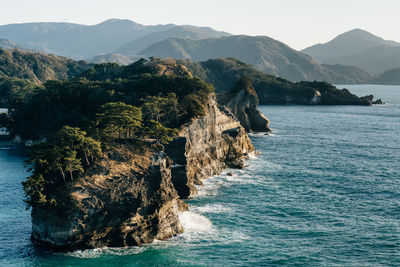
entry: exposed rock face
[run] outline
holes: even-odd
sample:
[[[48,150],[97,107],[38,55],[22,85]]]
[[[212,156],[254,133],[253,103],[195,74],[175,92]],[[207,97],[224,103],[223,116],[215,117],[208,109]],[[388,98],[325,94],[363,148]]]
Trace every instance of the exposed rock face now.
[[[221,111],[218,107],[215,95],[211,94],[206,107],[206,115],[195,119],[180,129],[179,137],[166,147],[165,152],[154,152],[149,151],[144,154],[136,154],[127,148],[114,149],[95,171],[64,187],[57,194],[60,200],[59,205],[55,208],[32,207],[32,239],[60,250],[71,250],[84,248],[133,246],[151,242],[155,239],[163,240],[182,233],[183,229],[178,217],[179,212],[187,209],[187,205],[180,199],[190,197],[196,193],[195,184],[201,184],[203,179],[219,173],[226,167],[243,168],[245,160],[254,149],[244,129],[232,114]]]
[[[267,132],[271,130],[268,127],[269,121],[258,109],[259,100],[256,92],[249,79],[245,78],[241,78],[231,92],[218,96],[218,102],[222,105],[226,106],[230,112],[232,112],[240,122],[247,132]]]
[[[254,149],[247,135],[245,130],[240,123],[232,114],[221,111],[218,107],[216,101],[215,96],[212,96],[207,106],[207,115],[201,118],[195,120],[188,126],[182,128],[177,139],[170,143],[166,148],[166,152],[174,162],[172,170],[172,180],[181,198],[187,198],[196,194],[195,184],[202,184],[203,179],[213,175],[219,174],[223,168],[229,167],[234,168],[244,168],[244,161]]]
[[[139,156],[135,155],[134,159],[124,159],[126,152],[112,155],[109,162],[103,162],[104,169],[102,173],[82,178],[69,187],[64,193],[69,198],[58,207],[50,210],[41,208],[32,208],[32,239],[61,250],[71,250],[81,248],[90,248],[107,246],[114,247],[132,246],[151,242],[155,239],[163,240],[182,233],[183,229],[178,218],[178,212],[186,208],[185,204],[180,200],[171,182],[170,161],[166,156],[164,152]]]
[[[381,100],[383,99],[379,99],[375,101],[372,103],[376,105],[376,104],[380,105],[385,103]]]

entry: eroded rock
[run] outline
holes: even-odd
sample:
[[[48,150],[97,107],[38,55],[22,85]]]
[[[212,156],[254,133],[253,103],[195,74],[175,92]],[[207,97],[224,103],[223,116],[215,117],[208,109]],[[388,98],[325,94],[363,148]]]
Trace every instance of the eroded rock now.
[[[218,103],[226,107],[227,111],[232,113],[240,122],[247,132],[266,132],[270,131],[269,126],[269,121],[258,109],[259,99],[256,92],[251,83],[249,79],[243,77],[230,92],[219,96],[218,99]]]
[[[207,112],[206,116],[196,119],[188,126],[182,128],[179,134],[180,137],[166,147],[166,152],[174,162],[172,173],[173,182],[181,198],[187,198],[197,193],[195,186],[202,184],[202,180],[213,175],[219,174],[225,167],[238,168],[243,168],[245,160],[254,149],[248,136],[238,120],[231,114],[221,111],[216,102],[215,96],[211,96],[207,107]],[[184,149],[181,148],[184,144]]]
[[[186,206],[180,199],[171,181],[171,163],[164,152],[141,155],[133,155],[128,151],[124,151],[124,154],[133,156],[128,160],[118,161],[111,159],[102,163],[106,171],[82,178],[65,189],[64,201],[55,208],[40,208],[34,207],[32,211],[32,239],[58,249],[71,250],[82,248],[135,246],[151,242],[155,239],[164,240],[183,232],[183,228],[178,218],[179,211],[186,210]]]
[[[162,240],[178,235],[184,231],[179,219],[179,212],[186,210],[187,206],[181,199],[196,195],[195,184],[201,184],[203,179],[219,173],[226,167],[243,168],[245,160],[254,149],[246,132],[235,117],[220,110],[217,104],[215,95],[211,94],[206,105],[206,115],[200,118],[196,118],[180,129],[179,136],[161,152],[151,150],[141,153],[133,152],[128,147],[114,148],[95,170],[80,179],[61,187],[57,193],[58,207],[32,207],[32,240],[62,250],[70,250],[101,247],[117,247],[134,246],[152,242],[155,238]]]

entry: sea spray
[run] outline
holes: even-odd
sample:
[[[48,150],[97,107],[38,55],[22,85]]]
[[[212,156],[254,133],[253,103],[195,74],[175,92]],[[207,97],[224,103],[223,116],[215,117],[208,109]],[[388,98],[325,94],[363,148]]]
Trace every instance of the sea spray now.
[[[201,215],[190,211],[186,211],[179,214],[179,218],[186,232],[205,232],[209,231],[212,227],[212,224],[210,220],[204,216]]]

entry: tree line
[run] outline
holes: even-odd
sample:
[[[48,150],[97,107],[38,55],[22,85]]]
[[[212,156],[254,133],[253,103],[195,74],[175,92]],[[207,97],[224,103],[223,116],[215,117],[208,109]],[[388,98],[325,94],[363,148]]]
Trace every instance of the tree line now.
[[[31,174],[23,184],[26,195],[27,208],[34,205],[57,205],[57,200],[51,196],[61,197],[56,191],[61,190],[67,185],[94,171],[113,149],[120,146],[137,152],[144,146],[151,146],[158,149],[163,144],[170,142],[177,133],[178,128],[196,118],[204,115],[209,96],[213,91],[213,87],[196,78],[186,77],[153,75],[152,70],[144,62],[140,61],[127,67],[107,64],[97,65],[77,77],[66,80],[53,80],[38,85],[21,80],[5,78],[0,80],[3,85],[0,94],[6,96],[3,100],[4,107],[13,111],[0,117],[0,125],[7,125],[12,135],[18,135],[24,140],[33,139],[36,144],[28,149],[28,164],[31,169]]]
[[[156,96],[157,101],[153,101],[155,98],[147,98],[144,102],[143,107],[145,108],[147,115],[150,119],[143,121],[142,107],[137,107],[121,102],[111,102],[101,106],[99,113],[97,113],[95,124],[97,131],[96,135],[97,139],[88,136],[86,132],[77,127],[64,126],[47,140],[33,146],[28,149],[29,159],[27,162],[31,167],[32,174],[23,185],[26,195],[27,208],[33,205],[57,205],[57,200],[48,197],[46,193],[46,188],[53,187],[80,177],[97,162],[103,158],[103,151],[102,146],[109,144],[113,146],[123,143],[137,144],[141,145],[148,138],[154,139],[157,145],[166,144],[171,141],[177,133],[177,130],[163,126],[160,121],[168,112],[162,107],[168,103],[175,103],[176,96],[170,93],[167,97]]]

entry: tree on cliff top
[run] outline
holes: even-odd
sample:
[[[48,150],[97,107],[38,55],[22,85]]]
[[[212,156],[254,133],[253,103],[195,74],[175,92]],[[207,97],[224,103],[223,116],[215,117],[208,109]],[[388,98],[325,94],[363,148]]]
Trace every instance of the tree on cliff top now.
[[[145,118],[157,121],[157,122],[168,123],[170,117],[173,117],[174,124],[178,127],[178,101],[177,97],[175,93],[168,93],[166,97],[158,96],[148,96],[141,101],[143,101],[142,108]]]
[[[156,139],[157,140],[157,144],[166,144],[173,140],[173,137],[177,135],[178,132],[177,129],[173,129],[165,127],[160,123],[154,120],[149,120],[144,130],[145,135]]]
[[[33,173],[26,181],[22,183],[25,191],[27,207],[38,204],[41,205],[57,203],[48,193],[52,188],[63,182],[67,183],[66,174],[67,172],[71,181],[78,177],[88,169],[95,161],[101,157],[102,152],[101,147],[99,142],[90,137],[86,136],[86,132],[82,131],[78,128],[68,126],[64,126],[62,129],[52,136],[45,142],[32,146],[28,152],[29,159],[26,161],[31,167]]]
[[[122,141],[123,137],[126,141],[136,134],[141,127],[142,123],[142,112],[140,108],[129,105],[122,102],[113,102],[105,104],[101,108],[101,112],[97,116],[97,123],[104,136],[109,137],[114,141],[116,132],[118,135],[118,139]]]

